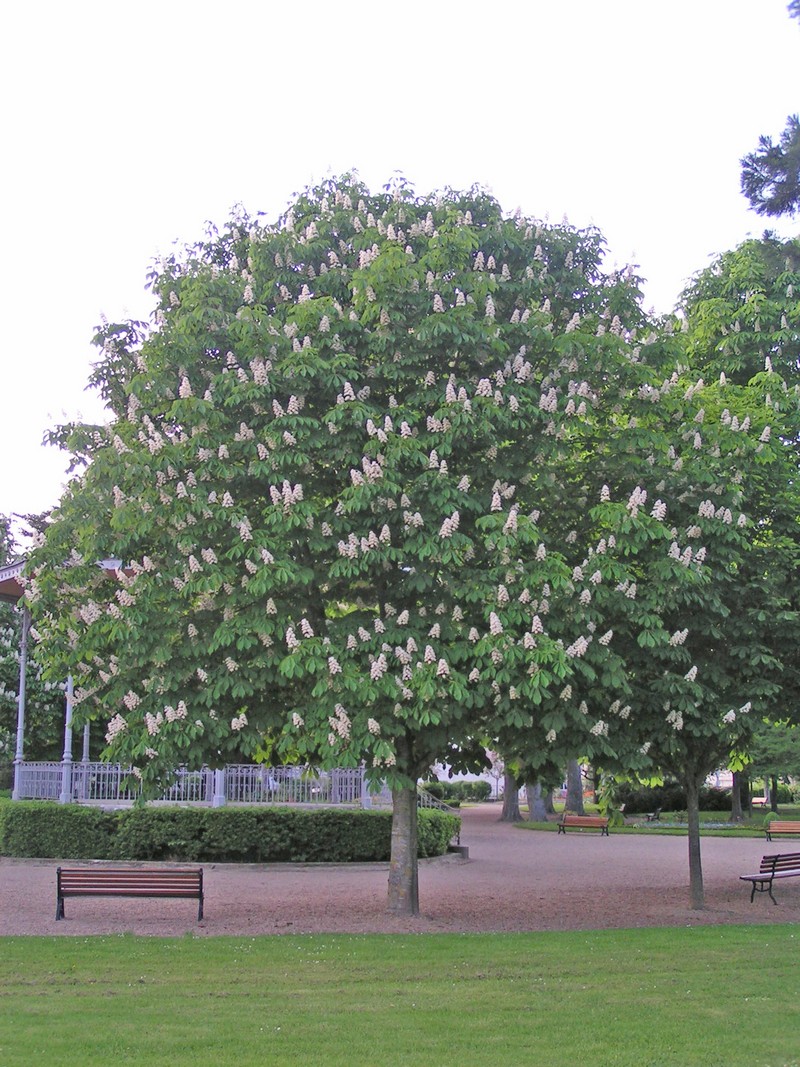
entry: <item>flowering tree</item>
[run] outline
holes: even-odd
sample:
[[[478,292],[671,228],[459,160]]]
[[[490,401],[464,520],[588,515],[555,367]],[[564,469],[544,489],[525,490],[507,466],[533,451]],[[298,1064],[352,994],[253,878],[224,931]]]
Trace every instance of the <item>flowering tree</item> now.
[[[792,577],[797,565],[797,511],[793,441],[797,439],[798,399],[762,352],[760,373],[739,383],[723,374],[709,383],[688,372],[689,359],[698,362],[699,343],[691,314],[688,333],[672,337],[666,327],[638,355],[650,365],[650,376],[627,394],[616,419],[608,420],[587,447],[570,448],[559,481],[575,487],[572,503],[544,509],[578,532],[579,543],[596,545],[572,576],[594,588],[583,609],[596,622],[595,641],[572,663],[568,700],[579,703],[607,748],[594,745],[594,762],[605,771],[649,775],[668,772],[683,780],[688,794],[690,895],[693,907],[703,906],[698,797],[703,778],[716,768],[742,759],[755,719],[796,701],[797,615]],[[515,753],[527,777],[556,756],[590,755],[570,732],[561,732],[545,750],[516,733],[502,736],[497,747],[509,758]],[[592,507],[583,488],[592,483],[587,467],[603,481],[602,507]],[[670,543],[666,551],[652,527],[660,523]],[[720,358],[713,345],[701,347],[710,361]],[[697,320],[708,324],[708,309],[699,309]],[[551,634],[564,616],[547,624]]]
[[[691,820],[699,786],[713,761],[740,769],[749,761],[753,735],[762,732],[763,720],[795,719],[800,678],[797,652],[800,616],[795,577],[800,559],[796,473],[800,423],[798,419],[797,346],[800,335],[800,258],[796,241],[781,242],[767,236],[763,241],[749,241],[724,255],[696,277],[683,296],[686,319],[686,357],[699,374],[719,378],[701,389],[705,404],[721,422],[743,436],[727,478],[738,489],[738,505],[747,516],[748,538],[729,556],[716,552],[713,565],[715,597],[696,602],[684,647],[697,671],[698,698],[718,706],[724,729],[684,736],[693,742],[677,757],[686,772]],[[694,901],[702,901],[702,881],[699,866],[699,835],[695,845],[690,838]],[[674,752],[658,754],[664,766],[674,771]]]
[[[77,676],[75,719],[103,718],[110,756],[131,762],[147,794],[183,763],[219,762],[254,753],[266,736],[325,766],[366,764],[371,778],[389,780],[395,798],[388,905],[396,912],[417,912],[415,781],[437,760],[465,766],[491,737],[505,753],[522,733],[549,767],[559,746],[603,762],[633,747],[646,760],[625,695],[639,692],[624,659],[629,650],[658,648],[679,662],[670,618],[704,582],[704,550],[684,547],[685,538],[743,531],[724,516],[736,492],[718,481],[737,436],[720,424],[696,489],[679,477],[682,512],[694,514],[691,532],[674,526],[666,501],[685,452],[693,458],[698,401],[671,402],[664,420],[654,414],[676,391],[658,378],[671,342],[636,334],[644,326],[633,279],[600,273],[602,241],[598,233],[504,217],[495,201],[479,191],[418,198],[402,183],[378,196],[348,177],[307,192],[276,226],[240,215],[223,231],[160,264],[150,279],[159,304],[153,324],[106,324],[97,337],[103,353],[93,378],[113,412],[109,427],[64,427],[55,435],[74,455],[77,472],[30,564],[28,598],[54,677]],[[101,559],[122,561],[114,582],[95,563]],[[616,641],[610,618],[621,619],[624,640]],[[671,700],[694,684],[682,675]],[[638,576],[647,576],[647,595],[637,599]],[[697,508],[704,487],[717,503]],[[677,704],[661,716],[677,727]]]
[[[752,239],[721,255],[707,268],[697,274],[682,295],[682,303],[688,322],[688,360],[707,378],[723,373],[729,381],[745,384],[766,368],[774,366],[792,386],[798,383],[800,339],[800,243],[798,239],[780,240],[768,234],[761,240]]]

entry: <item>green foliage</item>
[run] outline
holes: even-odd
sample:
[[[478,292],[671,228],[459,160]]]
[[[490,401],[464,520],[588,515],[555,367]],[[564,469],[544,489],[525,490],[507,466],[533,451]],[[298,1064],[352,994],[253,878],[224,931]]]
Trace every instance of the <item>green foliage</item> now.
[[[791,114],[777,144],[770,137],[761,135],[758,149],[742,158],[741,190],[757,214],[774,217],[787,215],[794,216],[800,208],[800,117]]]
[[[347,862],[388,860],[390,851],[391,817],[389,812],[334,809],[307,810],[287,807],[231,808],[210,809],[204,808],[144,807],[115,812],[43,802],[0,803],[0,854],[25,857],[55,857],[75,859],[163,860],[194,862]],[[457,816],[433,810],[419,812],[418,849],[421,858],[444,854],[461,823]]]
[[[461,821],[459,816],[433,809],[420,809],[418,813],[418,852],[421,857],[431,857],[444,854],[447,850],[449,843],[459,832]]]
[[[423,788],[435,797],[449,803],[453,801],[463,801],[480,802],[488,800],[492,792],[492,785],[484,780],[470,781],[433,780],[423,783]]]
[[[72,805],[57,805],[50,802],[21,801],[0,803],[0,854],[18,857],[35,857],[89,859],[108,859],[114,857],[114,845],[118,821],[115,813],[94,808]]]
[[[747,768],[750,777],[779,776],[790,776],[800,779],[800,726],[782,722],[773,722],[765,721],[759,725],[748,748],[749,761]],[[781,793],[786,787],[779,787],[779,800],[782,799]],[[783,800],[788,801],[792,798],[784,794]]]
[[[170,808],[135,808],[118,813],[117,821],[118,826],[113,845],[114,859],[198,861],[203,853],[203,838],[208,819],[208,809]],[[235,851],[237,845],[232,841],[230,850]],[[240,829],[236,822],[233,829]]]
[[[797,353],[800,340],[800,242],[795,238],[784,240],[766,233],[762,240],[751,239],[717,257],[711,265],[697,274],[682,295],[682,307],[688,322],[688,356],[693,367],[707,377],[724,374],[728,381],[744,385],[773,368],[793,386],[799,381]],[[780,377],[759,380],[770,383],[771,399],[785,405],[780,396],[784,388]]]
[[[619,805],[625,803],[625,815],[649,813],[660,807],[664,811],[685,811],[687,807],[687,797],[685,788],[677,782],[669,782],[659,786],[641,786],[628,782],[619,782],[615,792],[615,803]],[[700,806],[703,811],[731,812],[731,795],[730,790],[703,787],[700,791]]]
[[[671,757],[678,731],[729,750],[742,729],[723,729],[718,716],[754,695],[718,673],[713,649],[730,609],[720,588],[741,568],[749,537],[739,516],[750,467],[771,462],[772,450],[760,439],[767,413],[754,411],[745,434],[726,419],[728,396],[682,377],[683,342],[645,321],[635,277],[601,271],[602,239],[596,231],[504,218],[497,202],[479,190],[419,198],[403,183],[377,196],[348,176],[306,192],[277,226],[244,216],[156,268],[151,280],[159,304],[153,324],[109,324],[97,337],[103,352],[94,378],[115,416],[106,431],[75,427],[59,436],[89,467],[69,486],[30,568],[28,596],[53,677],[77,676],[76,721],[108,715],[109,754],[135,767],[150,795],[173,767],[248,757],[270,736],[302,758],[367,767],[373,776],[406,785],[443,755],[458,768],[475,760],[474,737],[492,738],[532,774],[576,753],[635,769]],[[673,638],[703,604],[706,678],[695,682],[688,650]],[[115,581],[95,565],[101,558],[124,561]]]

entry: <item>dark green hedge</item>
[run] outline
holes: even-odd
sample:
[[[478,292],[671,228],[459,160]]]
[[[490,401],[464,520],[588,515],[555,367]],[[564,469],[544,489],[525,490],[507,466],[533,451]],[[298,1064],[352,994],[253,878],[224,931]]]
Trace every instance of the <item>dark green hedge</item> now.
[[[619,785],[615,795],[615,801],[617,805],[625,803],[625,815],[648,813],[660,807],[663,811],[686,811],[687,801],[685,789],[676,782],[666,782],[663,786],[650,787],[638,786],[626,782]],[[711,811],[730,812],[732,803],[731,793],[730,789],[721,789],[703,786],[700,791],[699,806],[702,811]]]
[[[433,796],[449,804],[455,802],[482,802],[487,800],[491,797],[492,789],[491,784],[484,780],[470,781],[454,780],[431,780],[423,783],[423,788]]]
[[[162,860],[193,862],[335,862],[382,861],[389,859],[391,835],[391,812],[325,808],[313,810],[286,807],[218,808],[145,807],[113,812],[92,808],[43,802],[21,802],[0,804],[0,854],[21,857],[53,857],[75,859]],[[435,810],[419,810],[419,856],[426,857],[443,854],[460,827],[458,817]]]
[[[56,857],[113,859],[113,845],[118,823],[117,813],[93,808],[69,805],[61,805],[47,801],[3,802],[0,806],[0,854],[18,857]]]

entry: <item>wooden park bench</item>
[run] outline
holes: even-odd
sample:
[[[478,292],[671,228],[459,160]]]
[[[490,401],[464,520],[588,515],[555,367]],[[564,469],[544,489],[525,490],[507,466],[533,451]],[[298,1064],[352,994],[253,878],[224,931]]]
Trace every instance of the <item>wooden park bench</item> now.
[[[566,833],[567,828],[577,828],[600,829],[602,835],[609,836],[609,817],[590,815],[578,815],[564,813],[557,823],[559,834]]]
[[[645,817],[647,822],[660,821],[661,817],[661,813],[662,809],[659,807],[650,813],[647,813]]]
[[[767,806],[769,802],[766,797],[762,796],[751,796],[750,802],[752,807],[763,807]]]
[[[766,824],[764,828],[767,840],[771,841],[774,835],[800,835],[800,821],[784,821],[772,820]]]
[[[198,921],[203,919],[203,869],[137,868],[115,868],[100,866],[77,868],[57,868],[57,898],[56,921],[64,918],[64,901],[66,897],[87,896],[113,896],[191,898],[198,900]]]
[[[740,880],[750,881],[752,885],[751,894],[751,904],[754,898],[755,892],[767,892],[773,903],[777,904],[772,891],[773,880],[777,878],[800,877],[800,853],[790,853],[766,856],[762,857],[759,874],[740,876]]]

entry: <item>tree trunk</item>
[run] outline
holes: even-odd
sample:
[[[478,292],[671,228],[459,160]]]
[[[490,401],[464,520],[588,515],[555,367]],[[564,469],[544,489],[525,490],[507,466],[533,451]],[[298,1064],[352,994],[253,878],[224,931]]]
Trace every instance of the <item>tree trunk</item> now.
[[[547,815],[547,807],[545,798],[542,793],[542,788],[539,782],[530,781],[526,783],[526,790],[528,801],[528,817],[529,821],[540,822],[546,821]]]
[[[700,846],[699,792],[702,781],[692,774],[687,774],[685,783],[687,800],[689,864],[690,886],[690,907],[699,910],[704,909],[704,894]]]
[[[567,794],[565,806],[565,810],[571,813],[581,815],[585,814],[583,799],[583,787],[581,769],[576,759],[568,760],[567,771]]]
[[[500,821],[509,822],[517,822],[521,821],[521,815],[519,805],[519,789],[512,775],[507,770],[504,774],[504,790],[503,803]]]
[[[544,795],[545,814],[550,815],[556,815],[554,804],[553,791],[550,787]]]
[[[391,839],[391,854],[388,887],[388,909],[391,914],[407,916],[419,915],[418,862],[417,817],[417,792],[415,787],[392,790],[393,807]]]
[[[736,771],[732,773],[732,786],[731,809],[730,822],[741,822],[743,818],[742,793],[744,782],[743,780],[744,776],[742,772]]]
[[[598,803],[598,775],[594,767],[590,765],[587,769],[587,773],[585,781],[587,786],[590,790],[592,795],[592,803]]]
[[[778,777],[772,776],[770,780],[770,806],[772,812],[777,813],[778,811]]]
[[[752,805],[751,805],[752,791],[749,771],[742,771],[740,781],[740,797],[743,811],[752,814]]]

